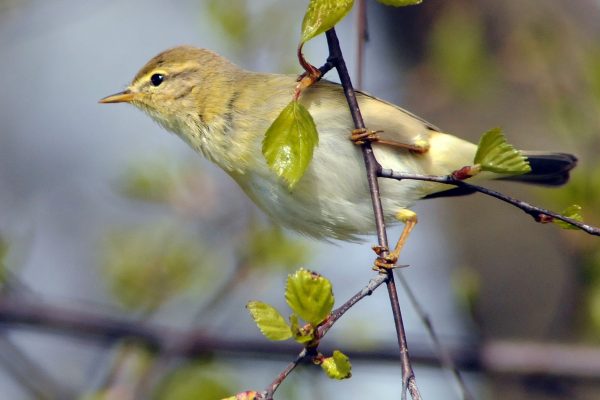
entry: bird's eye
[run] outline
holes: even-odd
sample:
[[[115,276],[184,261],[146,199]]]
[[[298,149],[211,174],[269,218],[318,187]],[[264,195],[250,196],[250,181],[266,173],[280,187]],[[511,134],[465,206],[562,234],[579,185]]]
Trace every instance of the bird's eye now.
[[[164,81],[164,76],[165,75],[161,74],[156,73],[158,74],[153,74],[150,78],[150,80],[153,86],[157,87],[158,86]]]

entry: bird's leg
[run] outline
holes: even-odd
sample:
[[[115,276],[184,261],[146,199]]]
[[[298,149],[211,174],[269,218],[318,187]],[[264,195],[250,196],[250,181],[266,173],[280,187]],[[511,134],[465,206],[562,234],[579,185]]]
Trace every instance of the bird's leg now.
[[[416,212],[406,209],[402,209],[397,212],[395,216],[397,219],[405,224],[404,228],[399,238],[393,251],[384,256],[380,256],[383,252],[389,250],[381,246],[374,246],[373,249],[379,257],[375,260],[374,270],[388,270],[395,267],[402,249],[411,232],[416,225],[418,221]]]
[[[357,145],[361,145],[367,142],[377,143],[405,149],[416,153],[423,154],[429,150],[429,143],[425,140],[418,140],[411,144],[383,139],[378,135],[384,131],[375,131],[369,130],[362,128],[364,129],[356,129],[351,132],[350,140]]]

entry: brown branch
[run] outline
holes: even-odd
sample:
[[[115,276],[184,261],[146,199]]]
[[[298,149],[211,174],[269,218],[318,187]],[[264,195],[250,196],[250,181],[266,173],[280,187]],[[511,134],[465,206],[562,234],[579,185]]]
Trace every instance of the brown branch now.
[[[382,168],[378,173],[378,177],[399,180],[416,180],[439,183],[465,188],[490,196],[519,208],[537,221],[543,223],[550,222],[555,219],[565,222],[591,235],[600,236],[600,228],[592,226],[576,220],[564,216],[558,213],[532,205],[526,202],[511,197],[490,189],[476,185],[471,184],[456,178],[452,175],[444,176],[435,176],[405,173]]]
[[[269,400],[273,400],[273,396],[275,392],[281,384],[287,377],[298,365],[301,362],[309,356],[309,352],[307,348],[304,348],[298,355],[295,360],[290,363],[278,376],[271,384],[268,389],[264,392],[259,394],[259,399]]]
[[[25,328],[56,333],[107,344],[112,344],[124,340],[131,340],[156,351],[169,351],[171,355],[191,358],[217,354],[224,357],[247,357],[254,360],[258,359],[287,359],[299,349],[296,343],[276,343],[263,340],[251,340],[229,339],[213,336],[200,329],[181,331],[167,328],[151,323],[131,321],[124,318],[111,317],[88,311],[82,311],[49,305],[38,300],[0,297],[0,327],[7,329]],[[472,343],[449,346],[452,359],[462,369],[470,371],[497,372],[531,376],[543,375],[559,379],[563,378],[598,381],[600,376],[600,351],[599,347],[562,344],[506,341],[489,341],[480,345]],[[352,349],[344,352],[354,361],[397,363],[394,347],[385,346],[374,348],[370,346],[368,350]],[[438,367],[441,362],[428,343],[416,341],[411,347],[411,357],[415,362]],[[319,346],[323,352],[332,352],[336,345]]]
[[[406,393],[405,389],[409,389],[413,400],[421,399],[415,383],[415,378],[410,359],[404,326],[393,273],[390,269],[387,273],[386,283],[395,324],[400,352],[403,385],[402,394],[403,399]],[[365,129],[365,125],[345,62],[335,30],[334,27],[326,32],[329,51],[328,61],[334,65],[338,73],[348,104],[351,115],[356,129]],[[373,207],[379,247],[388,249],[388,244],[384,221],[384,217],[377,176],[381,168],[375,157],[370,142],[361,145]],[[383,252],[382,257],[385,257],[387,252]]]

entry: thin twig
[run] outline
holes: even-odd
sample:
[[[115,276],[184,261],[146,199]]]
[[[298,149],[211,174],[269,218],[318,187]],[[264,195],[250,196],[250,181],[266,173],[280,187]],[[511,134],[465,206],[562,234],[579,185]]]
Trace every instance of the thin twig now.
[[[417,180],[445,184],[465,188],[490,196],[519,208],[533,218],[538,222],[550,222],[555,219],[569,224],[591,235],[600,236],[600,228],[589,225],[549,210],[532,205],[524,201],[513,198],[496,191],[457,179],[451,175],[445,176],[437,176],[414,174],[400,172],[389,169],[381,169],[378,173],[378,177],[400,180]]]
[[[440,340],[429,316],[421,305],[410,286],[400,271],[397,271],[396,276],[415,311],[421,320],[433,343],[443,367],[450,371],[453,375],[458,384],[463,400],[474,400],[474,398],[468,389],[459,370],[450,353]]]
[[[295,360],[288,364],[286,367],[271,384],[267,390],[260,395],[259,399],[269,400],[273,400],[273,396],[275,392],[281,384],[287,377],[296,367],[299,363],[303,361],[307,357],[309,357],[309,351],[305,347],[298,355]]]
[[[388,270],[386,283],[394,320],[400,352],[403,387],[401,396],[405,397],[405,389],[409,388],[413,400],[421,399],[416,387],[415,378],[410,359],[404,326],[395,285],[393,272]],[[326,32],[329,51],[328,61],[334,65],[338,73],[348,104],[351,115],[356,129],[365,129],[365,125],[345,62],[335,30],[334,27]],[[373,208],[379,247],[384,249],[388,248],[387,234],[385,228],[384,217],[377,176],[381,168],[375,157],[373,150],[369,142],[365,142],[361,147],[366,170]],[[388,252],[384,251],[382,257],[386,256]]]

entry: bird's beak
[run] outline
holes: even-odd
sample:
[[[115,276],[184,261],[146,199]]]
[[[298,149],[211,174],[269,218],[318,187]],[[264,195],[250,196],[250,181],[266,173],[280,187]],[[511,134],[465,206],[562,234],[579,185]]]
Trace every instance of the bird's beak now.
[[[134,98],[135,94],[133,93],[128,89],[127,90],[105,97],[100,100],[99,99],[99,103],[114,103],[131,102]]]

